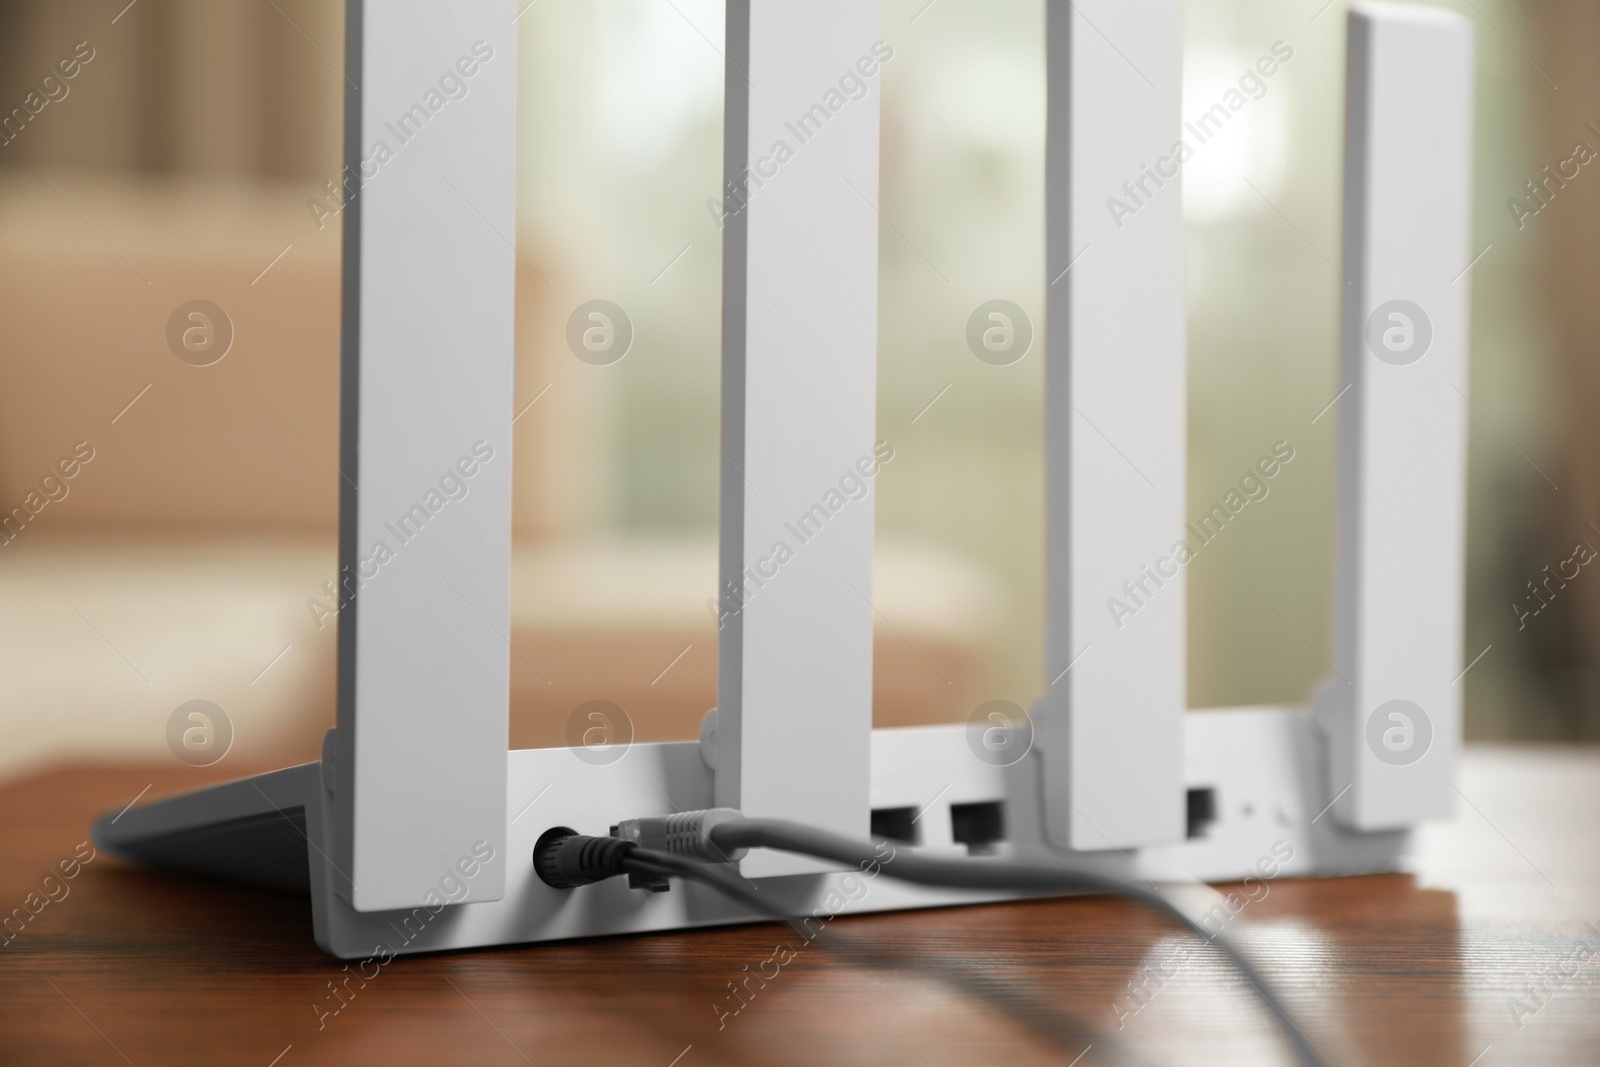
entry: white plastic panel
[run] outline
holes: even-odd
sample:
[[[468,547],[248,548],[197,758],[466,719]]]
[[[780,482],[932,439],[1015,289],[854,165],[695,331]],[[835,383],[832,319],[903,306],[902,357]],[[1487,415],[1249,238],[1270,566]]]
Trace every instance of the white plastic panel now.
[[[347,601],[339,617],[340,667],[337,739],[331,745],[336,857],[352,905],[361,912],[422,905],[455,861],[480,840],[492,844],[497,857],[476,878],[474,890],[490,901],[503,893],[509,666],[510,421],[513,381],[514,219],[516,49],[512,0],[351,0],[348,7],[344,316],[342,399],[340,581]]]
[[[885,56],[876,0],[731,0],[727,3],[723,378],[720,614],[716,802],[756,816],[788,817],[856,836],[867,833],[871,711],[873,498],[877,299],[879,69]],[[812,868],[808,861],[758,853],[745,862],[748,874],[772,874]]]
[[[1045,753],[1047,830],[1051,839],[1078,850],[1174,843],[1183,837],[1182,726],[1186,707],[1185,578],[1175,547],[1184,537],[1186,418],[1184,260],[1179,167],[1182,25],[1180,0],[1051,0],[1048,7],[1047,245],[1047,692],[1041,703],[1040,741]]]
[[[1452,813],[1460,733],[1463,619],[1469,234],[1474,45],[1468,20],[1437,8],[1405,5],[1362,5],[1351,12],[1345,190],[1345,304],[1343,374],[1350,391],[1339,401],[1338,500],[1335,660],[1338,672],[1318,693],[1318,716],[1329,737],[1335,817],[1351,828],[1381,831]]]

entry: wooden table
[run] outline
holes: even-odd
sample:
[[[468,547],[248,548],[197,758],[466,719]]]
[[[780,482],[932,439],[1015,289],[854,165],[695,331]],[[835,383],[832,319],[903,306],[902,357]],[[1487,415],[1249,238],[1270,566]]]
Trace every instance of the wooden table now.
[[[622,1064],[662,1067],[733,1063],[844,1065],[1038,1063],[1092,1063],[1239,1064],[1288,1062],[1268,1019],[1226,965],[1149,915],[1107,899],[1078,899],[840,919],[824,937],[885,954],[883,966],[862,965],[814,947],[803,950],[731,1015],[730,988],[794,935],[776,924],[397,960],[337,998],[329,990],[349,972],[313,947],[306,900],[127,867],[97,855],[69,881],[43,878],[80,848],[93,814],[122,807],[150,783],[154,794],[201,783],[206,772],[149,768],[69,768],[1,788],[0,908],[43,906],[0,952],[0,1064],[278,1064]],[[1465,759],[1460,819],[1422,834],[1419,874],[1276,882],[1231,927],[1295,1004],[1311,1038],[1334,1065],[1600,1064],[1600,750],[1478,747]],[[1070,1021],[1080,1047],[1043,1040],[1018,1017],[1042,1008]],[[1148,1001],[1134,1013],[1128,985],[1144,977]]]

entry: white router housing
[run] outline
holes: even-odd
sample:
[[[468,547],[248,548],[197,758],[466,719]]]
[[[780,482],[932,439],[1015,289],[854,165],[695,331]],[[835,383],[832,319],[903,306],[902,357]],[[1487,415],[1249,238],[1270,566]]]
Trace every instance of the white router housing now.
[[[876,0],[727,0],[726,168],[731,183],[725,234],[720,710],[700,741],[639,745],[599,766],[566,749],[507,751],[512,338],[515,43],[513,0],[349,0],[346,152],[353,170],[396,139],[345,210],[341,574],[353,596],[339,618],[339,715],[320,761],[139,806],[96,823],[96,840],[115,855],[181,869],[310,890],[317,944],[338,957],[354,958],[742,921],[749,915],[698,884],[650,894],[616,880],[570,891],[545,886],[530,864],[536,838],[557,824],[595,835],[626,818],[724,805],[864,836],[871,811],[911,808],[925,852],[977,852],[1163,878],[1242,879],[1270,856],[1283,874],[1314,876],[1400,868],[1416,819],[1448,812],[1460,721],[1451,675],[1460,663],[1471,45],[1465,21],[1429,8],[1373,5],[1352,15],[1351,135],[1346,190],[1346,369],[1354,395],[1340,411],[1339,663],[1347,683],[1325,688],[1318,707],[1184,711],[1184,584],[1180,569],[1127,627],[1112,625],[1104,601],[1183,534],[1185,474],[1183,248],[1178,177],[1120,230],[1106,221],[1105,199],[1179,141],[1182,32],[1178,0],[1048,0],[1048,259],[1048,662],[1052,678],[1037,706],[1039,744],[1015,763],[977,758],[966,725],[871,730],[871,504],[847,507],[774,579],[761,562],[773,539],[874,446],[877,248],[877,78],[774,174],[762,158],[843,72],[877,53]],[[860,882],[814,862],[752,854],[743,871],[795,911],[867,911],[999,899],[1007,895]],[[1425,707],[1432,737],[1417,760],[1369,746],[1366,719],[1397,699]],[[1418,357],[1362,350],[1367,317],[1425,307],[1432,339]],[[416,115],[420,95],[460,61],[476,67],[472,93],[435,118]],[[404,518],[446,471],[473,470],[471,497],[426,520]],[[1107,448],[1091,418],[1137,428],[1137,456]],[[980,841],[956,829],[976,812],[1004,829]],[[1428,161],[1426,193],[1411,190],[1414,157]],[[1124,44],[1147,84],[1091,25]]]

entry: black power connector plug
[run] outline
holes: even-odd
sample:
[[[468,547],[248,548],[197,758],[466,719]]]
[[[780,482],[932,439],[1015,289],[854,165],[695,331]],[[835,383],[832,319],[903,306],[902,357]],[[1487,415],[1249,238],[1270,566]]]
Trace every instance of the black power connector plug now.
[[[569,889],[598,882],[627,873],[625,861],[638,847],[636,843],[609,837],[587,836],[565,827],[552,827],[538,838],[533,855],[534,868],[541,880],[554,888]]]

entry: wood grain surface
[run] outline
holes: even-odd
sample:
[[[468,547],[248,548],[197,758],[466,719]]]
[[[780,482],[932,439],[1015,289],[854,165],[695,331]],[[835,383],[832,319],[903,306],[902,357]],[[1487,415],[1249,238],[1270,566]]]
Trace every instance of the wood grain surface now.
[[[132,801],[242,771],[75,766],[0,788],[0,911],[38,909],[0,948],[0,1064],[236,1064],[289,1067],[311,1064],[616,1064],[687,1067],[715,1064],[1275,1064],[1288,1053],[1248,989],[1212,952],[1137,909],[1101,898],[968,907],[836,920],[816,944],[777,965],[777,946],[800,944],[787,927],[769,924],[395,960],[363,980],[314,948],[307,900],[128,867],[103,854],[77,866],[92,816]],[[1276,882],[1229,927],[1288,995],[1313,1041],[1332,1065],[1600,1064],[1600,752],[1592,749],[1469,749],[1456,822],[1423,831],[1416,874]],[[1028,1018],[1047,1011],[1068,1035],[1050,1040]]]

